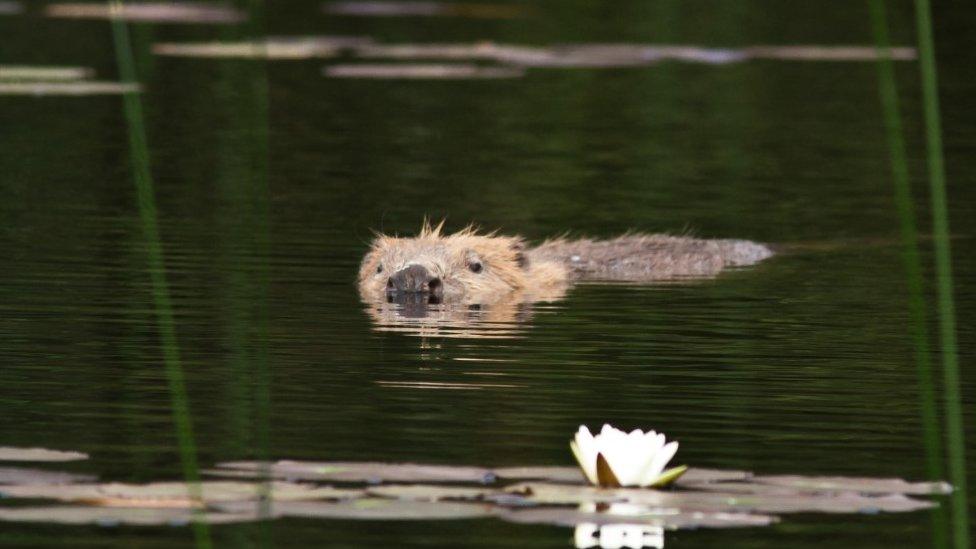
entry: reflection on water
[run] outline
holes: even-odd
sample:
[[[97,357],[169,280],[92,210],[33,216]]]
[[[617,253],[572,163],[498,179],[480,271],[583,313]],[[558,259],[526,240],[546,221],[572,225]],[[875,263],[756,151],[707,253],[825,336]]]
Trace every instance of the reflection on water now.
[[[599,525],[591,523],[585,523],[575,526],[574,537],[575,548],[586,549],[598,547],[602,549],[640,549],[644,548],[663,549],[664,545],[664,529],[660,527],[637,524],[609,524]]]
[[[399,332],[422,337],[434,336],[452,338],[485,339],[523,337],[534,314],[533,304],[520,301],[516,295],[511,298],[487,305],[476,307],[454,304],[429,304],[375,303],[367,304],[365,310],[372,320],[376,331],[385,332]]]
[[[644,548],[663,549],[664,545],[664,527],[635,523],[624,522],[622,517],[622,523],[608,523],[601,524],[589,523],[583,523],[576,525],[574,533],[574,541],[577,548],[589,548],[598,547],[602,549],[640,549]],[[609,515],[632,516],[646,515],[649,508],[627,504],[608,504],[600,505],[587,503],[579,506],[579,512],[584,513],[601,513]],[[663,509],[654,511],[660,515],[667,515],[669,511]],[[672,514],[678,514],[678,510],[674,510]]]
[[[871,63],[665,63],[625,70],[528,70],[529,78],[447,82],[323,79],[319,60],[269,65],[267,109],[254,108],[254,67],[234,59],[194,60],[149,54],[152,42],[244,43],[217,53],[254,57],[250,42],[269,33],[233,36],[232,27],[160,27],[139,25],[137,53],[157,188],[160,226],[202,465],[269,454],[296,459],[406,461],[451,464],[569,464],[564,434],[585,421],[659,425],[681,439],[688,463],[763,471],[920,477],[923,473],[914,371],[901,300],[905,285],[896,247],[884,244],[797,251],[759,269],[697,284],[660,287],[584,286],[555,306],[423,312],[360,304],[353,280],[372,227],[407,232],[423,214],[505,227],[535,239],[572,229],[598,236],[690,226],[699,234],[778,242],[892,239],[897,230]],[[70,471],[116,482],[180,476],[133,188],[126,167],[124,120],[116,97],[0,101],[3,126],[0,299],[0,408],[5,446],[77,448],[93,457]],[[323,17],[318,0],[276,4],[269,34],[370,36],[385,45],[462,44],[543,45],[543,62],[564,61],[545,44],[708,44],[685,57],[725,62],[753,44],[868,44],[865,14],[842,3],[620,1],[610,9],[591,2],[549,2],[537,18],[506,20]],[[565,546],[568,530],[497,520],[364,526],[351,520],[352,506],[331,505],[332,521],[275,521],[275,538],[296,546],[320,545],[325,528],[334,544],[359,547]],[[823,547],[824,542],[876,549],[931,546],[932,532],[925,512],[894,517],[849,515],[836,521],[798,520],[785,527],[690,531],[668,537],[669,547]],[[105,22],[3,16],[5,62],[89,66],[111,79]],[[939,16],[948,167],[957,174],[973,173],[973,73],[965,21],[973,8],[957,6]],[[89,527],[3,524],[0,537],[25,545],[48,545],[68,538],[90,546],[188,545],[189,529],[105,531]],[[974,360],[974,253],[956,257],[961,364]],[[974,185],[950,187],[954,231],[974,233]],[[256,168],[248,144],[256,118],[266,121],[269,164]],[[893,44],[913,40],[908,10],[894,10]],[[245,526],[216,528],[222,546],[247,545]],[[898,66],[905,97],[917,96],[910,62]],[[905,102],[905,128],[913,136],[921,118],[913,102]],[[923,152],[909,139],[908,166],[918,166]],[[255,191],[255,174],[267,170],[268,193]],[[604,60],[608,50],[573,54],[573,59]],[[973,394],[972,378],[964,376],[962,394]],[[966,407],[966,428],[976,425],[972,407]],[[837,58],[866,52],[828,51]]]

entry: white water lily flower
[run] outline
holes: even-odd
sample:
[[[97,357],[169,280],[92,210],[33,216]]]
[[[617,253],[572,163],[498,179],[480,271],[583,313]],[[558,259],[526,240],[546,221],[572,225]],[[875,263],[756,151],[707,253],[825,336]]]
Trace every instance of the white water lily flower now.
[[[594,437],[586,426],[581,425],[570,445],[575,457],[588,480],[593,484],[604,487],[633,486],[645,487],[665,484],[674,480],[684,472],[684,466],[664,472],[665,468],[678,449],[678,442],[674,441],[665,444],[665,435],[650,430],[645,433],[639,429],[626,433],[605,423],[599,434]]]

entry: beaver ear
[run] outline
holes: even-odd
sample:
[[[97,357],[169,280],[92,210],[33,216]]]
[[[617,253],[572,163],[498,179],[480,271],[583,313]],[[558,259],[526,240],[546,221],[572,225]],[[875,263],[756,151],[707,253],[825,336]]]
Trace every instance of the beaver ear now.
[[[518,266],[523,269],[527,269],[529,265],[528,259],[524,252],[525,250],[525,243],[517,238],[511,245],[511,249],[515,252],[515,261]]]

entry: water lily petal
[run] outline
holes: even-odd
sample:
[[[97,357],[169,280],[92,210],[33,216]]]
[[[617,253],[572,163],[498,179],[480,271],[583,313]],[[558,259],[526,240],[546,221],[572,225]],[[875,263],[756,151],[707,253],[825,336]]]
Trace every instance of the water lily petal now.
[[[571,448],[580,466],[588,480],[593,484],[597,484],[598,481],[596,471],[596,457],[599,452],[595,438],[593,436],[585,425],[581,425],[577,432],[574,441],[571,442]]]
[[[570,446],[585,476],[594,485],[605,486],[609,484],[623,486],[648,486],[657,481],[665,467],[677,450],[677,442],[667,443],[665,435],[652,430],[644,431],[637,429],[627,432],[618,429],[609,424],[603,424],[598,434],[594,436],[585,425],[581,425]]]
[[[594,459],[591,467],[590,461],[586,459],[579,445],[576,440],[570,440],[570,447],[580,467],[587,479],[592,484],[598,484],[598,479],[596,478],[595,461]]]
[[[598,450],[608,462],[620,484],[624,486],[634,486],[639,482],[641,473],[649,457],[641,448],[642,437],[632,435],[616,429],[601,431],[601,435],[596,438]]]
[[[642,470],[640,485],[645,486],[653,484],[661,474],[678,449],[679,445],[677,441],[672,441],[661,448],[654,456],[643,472]]]

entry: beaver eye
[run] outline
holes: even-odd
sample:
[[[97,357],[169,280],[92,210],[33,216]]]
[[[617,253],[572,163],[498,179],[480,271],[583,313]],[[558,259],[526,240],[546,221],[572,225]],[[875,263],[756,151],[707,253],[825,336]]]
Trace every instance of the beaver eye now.
[[[376,272],[377,274],[382,273],[383,269],[383,268],[382,264],[381,264],[377,266]]]
[[[473,272],[475,273],[479,273],[483,270],[483,266],[481,262],[477,261],[473,261],[468,264],[469,269]]]

